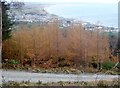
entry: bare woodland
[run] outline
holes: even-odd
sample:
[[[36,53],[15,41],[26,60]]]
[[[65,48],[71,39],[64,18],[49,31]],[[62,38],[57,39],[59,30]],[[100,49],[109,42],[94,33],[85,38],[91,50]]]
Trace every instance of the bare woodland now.
[[[88,67],[92,66],[92,63],[96,64],[111,60],[116,62],[117,60],[117,58],[111,55],[111,51],[109,47],[109,40],[108,36],[104,34],[103,30],[97,29],[93,31],[94,30],[84,30],[84,29],[81,24],[74,24],[67,28],[60,29],[58,24],[57,22],[55,23],[48,23],[47,25],[37,26],[34,25],[30,27],[28,27],[24,25],[20,25],[18,29],[13,31],[12,34],[12,38],[7,40],[3,42],[2,54],[3,62],[8,62],[11,60],[15,60],[19,62],[17,65],[23,66],[32,66],[33,68],[37,67],[48,68],[67,67],[74,67],[76,68],[81,66],[82,67]],[[96,67],[95,65],[92,67]]]

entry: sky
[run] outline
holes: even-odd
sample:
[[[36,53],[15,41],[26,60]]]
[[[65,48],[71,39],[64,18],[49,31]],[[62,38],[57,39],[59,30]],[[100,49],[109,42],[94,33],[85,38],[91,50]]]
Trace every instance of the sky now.
[[[94,3],[118,3],[120,0],[16,0],[18,1],[31,2],[48,2],[61,3],[68,3],[77,2],[81,2]],[[5,0],[9,2],[13,0]]]

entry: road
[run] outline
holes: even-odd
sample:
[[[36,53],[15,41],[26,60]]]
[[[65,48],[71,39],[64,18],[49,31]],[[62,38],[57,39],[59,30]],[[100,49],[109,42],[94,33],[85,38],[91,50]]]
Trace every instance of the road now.
[[[8,70],[10,71],[0,70],[2,77],[0,79],[4,81],[4,82],[11,81],[15,81],[19,82],[23,81],[27,81],[29,80],[31,82],[35,82],[42,81],[43,83],[50,82],[66,81],[74,82],[77,81],[95,81],[97,78],[97,82],[99,80],[111,80],[115,78],[117,79],[118,77],[118,75],[112,75],[98,74],[100,75],[94,74],[88,74],[90,73],[82,74],[77,74],[79,75],[71,74],[62,74],[46,73],[36,73],[21,71],[14,71]]]

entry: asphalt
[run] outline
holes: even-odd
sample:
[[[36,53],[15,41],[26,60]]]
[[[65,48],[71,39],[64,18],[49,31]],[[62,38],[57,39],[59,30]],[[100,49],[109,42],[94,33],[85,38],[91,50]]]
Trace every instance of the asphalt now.
[[[0,79],[0,83],[4,82],[13,81],[21,82],[23,81],[27,81],[29,80],[31,82],[36,82],[40,81],[44,83],[51,82],[67,81],[71,82],[80,81],[95,81],[104,80],[108,80],[110,81],[114,79],[118,79],[118,75],[112,75],[98,74],[94,74],[86,73],[85,75],[85,73],[74,75],[76,74],[62,74],[46,73],[36,73],[21,71],[15,71],[7,70],[9,71],[1,70],[0,71],[1,76]]]

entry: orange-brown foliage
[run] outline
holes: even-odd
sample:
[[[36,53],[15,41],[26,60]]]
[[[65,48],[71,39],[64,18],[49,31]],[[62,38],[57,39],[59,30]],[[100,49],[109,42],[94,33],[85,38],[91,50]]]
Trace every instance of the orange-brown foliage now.
[[[58,23],[50,23],[45,26],[33,26],[29,28],[24,26],[21,26],[17,29],[19,30],[14,31],[13,34],[12,38],[3,42],[3,60],[6,59],[10,60],[11,59],[15,59],[19,61],[23,65],[24,62],[27,61],[31,61],[31,65],[45,67],[45,68],[63,66],[72,66],[83,65],[91,63],[91,61],[95,60],[98,61],[104,61],[108,59],[109,57],[110,52],[109,49],[109,45],[107,36],[103,34],[100,30],[93,31],[89,30],[84,30],[80,24],[71,26],[67,28],[61,29],[60,30],[57,24]]]

